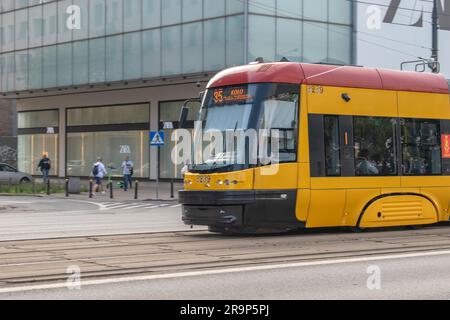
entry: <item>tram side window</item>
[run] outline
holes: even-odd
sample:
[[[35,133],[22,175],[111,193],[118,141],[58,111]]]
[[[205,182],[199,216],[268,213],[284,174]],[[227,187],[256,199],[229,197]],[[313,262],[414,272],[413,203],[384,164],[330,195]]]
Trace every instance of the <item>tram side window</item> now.
[[[396,120],[391,118],[369,117],[354,117],[354,141],[356,161],[355,166],[355,176],[384,176],[397,175],[396,155],[395,144]]]
[[[438,175],[442,173],[441,152],[440,129],[439,122],[434,120],[401,119],[401,138],[403,158],[403,162],[402,166],[404,175],[415,175],[419,176],[426,175]]]
[[[326,160],[325,158],[326,168],[326,172],[327,176],[340,176],[341,174],[340,146],[339,135],[339,122],[337,116],[324,116],[324,128],[325,148],[325,152]]]

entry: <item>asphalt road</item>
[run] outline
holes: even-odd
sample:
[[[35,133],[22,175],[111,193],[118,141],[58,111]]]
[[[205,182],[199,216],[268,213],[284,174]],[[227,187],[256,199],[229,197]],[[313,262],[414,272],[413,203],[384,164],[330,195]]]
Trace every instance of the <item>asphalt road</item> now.
[[[126,201],[122,202],[116,201],[108,202],[108,198],[92,201],[30,197],[0,197],[0,241],[66,237],[98,235],[109,235],[120,234],[177,231],[189,230],[191,228],[183,224],[180,219],[181,211],[176,202]],[[200,230],[205,228],[195,228]]]
[[[450,228],[448,224],[417,230],[388,230],[353,234],[336,230],[305,231],[290,235],[247,237],[233,237],[216,235],[200,231],[33,240],[0,242],[0,299],[217,299],[221,300],[240,299],[450,299]]]
[[[333,299],[343,300],[358,299],[450,299],[450,252],[444,255],[363,262],[353,262],[315,266],[295,267],[257,271],[247,271],[209,275],[202,275],[153,280],[82,286],[80,290],[58,289],[33,291],[0,295],[1,299],[109,299],[208,300],[300,300]],[[367,285],[371,268],[380,268],[380,289]]]
[[[306,230],[284,235],[235,237],[212,234],[201,228],[191,229],[180,221],[180,207],[174,202],[150,202],[144,201],[110,202],[99,200],[93,202],[65,199],[0,197],[0,299],[180,299],[184,300],[211,299],[227,300],[304,299],[450,299],[450,222],[418,230],[396,229],[379,230],[355,234],[340,229]]]

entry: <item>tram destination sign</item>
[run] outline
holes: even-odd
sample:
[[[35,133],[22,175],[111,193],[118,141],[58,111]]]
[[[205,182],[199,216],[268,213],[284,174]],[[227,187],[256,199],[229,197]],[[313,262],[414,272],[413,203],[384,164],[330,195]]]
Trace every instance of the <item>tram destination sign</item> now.
[[[214,90],[214,103],[217,105],[221,105],[241,103],[247,103],[253,101],[253,96],[249,95],[247,86],[239,86],[241,87],[220,88]]]

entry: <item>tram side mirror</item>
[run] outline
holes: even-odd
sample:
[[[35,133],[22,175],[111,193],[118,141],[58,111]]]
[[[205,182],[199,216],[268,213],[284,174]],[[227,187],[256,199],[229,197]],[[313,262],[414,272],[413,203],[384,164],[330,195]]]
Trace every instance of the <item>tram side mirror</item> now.
[[[189,112],[189,107],[185,106],[183,106],[181,110],[179,122],[179,127],[180,129],[185,127],[188,118]]]

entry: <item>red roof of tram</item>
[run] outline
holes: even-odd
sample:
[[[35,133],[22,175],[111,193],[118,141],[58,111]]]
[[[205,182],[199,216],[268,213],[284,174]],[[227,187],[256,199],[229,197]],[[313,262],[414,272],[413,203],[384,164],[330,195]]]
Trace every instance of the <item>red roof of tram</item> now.
[[[368,68],[349,66],[339,66],[312,64],[308,64],[289,62],[278,62],[276,63],[265,63],[253,64],[227,69],[218,73],[208,84],[208,88],[218,87],[248,83],[262,83],[266,82],[279,83],[295,83],[313,85],[333,86],[389,90],[437,93],[448,94],[449,90],[448,83],[444,76],[439,74],[411,72]]]

